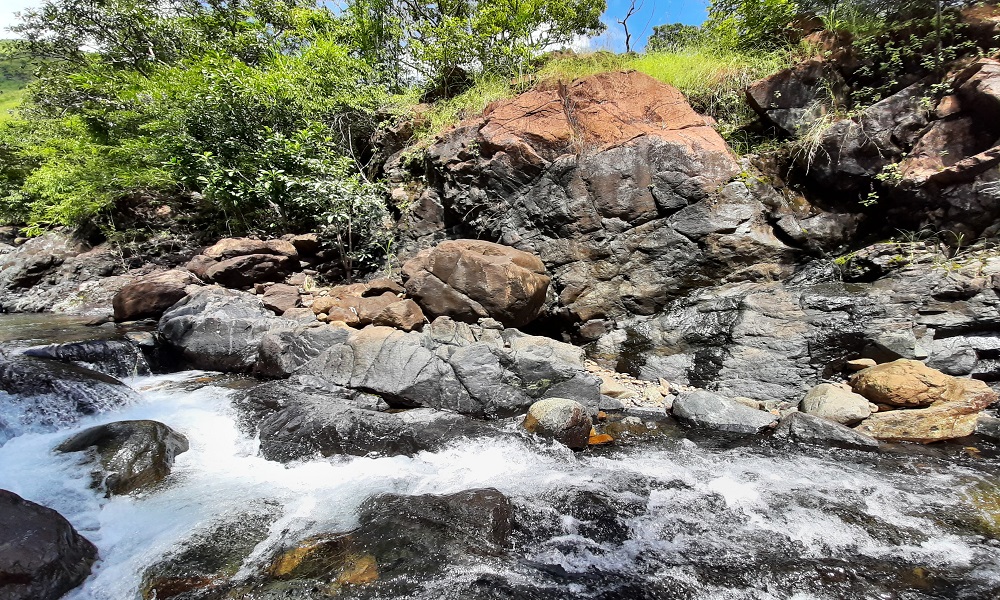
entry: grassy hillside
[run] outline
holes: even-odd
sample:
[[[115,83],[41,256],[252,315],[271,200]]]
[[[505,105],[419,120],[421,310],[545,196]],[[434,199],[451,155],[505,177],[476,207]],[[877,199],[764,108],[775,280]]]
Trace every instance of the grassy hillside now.
[[[33,65],[23,58],[11,58],[6,56],[6,50],[12,42],[6,41],[0,41],[0,122],[11,119],[12,113],[20,104],[24,94],[24,88],[32,80]]]

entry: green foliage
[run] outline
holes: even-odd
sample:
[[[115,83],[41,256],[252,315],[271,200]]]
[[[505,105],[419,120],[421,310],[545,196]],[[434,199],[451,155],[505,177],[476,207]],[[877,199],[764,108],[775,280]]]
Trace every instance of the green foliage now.
[[[703,44],[705,40],[705,34],[700,27],[678,23],[655,26],[646,46],[646,52],[677,52]]]
[[[711,37],[713,42],[721,47],[746,52],[764,49],[772,50],[786,46],[788,39],[786,33],[789,24],[798,12],[798,4],[793,0],[712,0],[709,6],[708,18],[704,26]]]

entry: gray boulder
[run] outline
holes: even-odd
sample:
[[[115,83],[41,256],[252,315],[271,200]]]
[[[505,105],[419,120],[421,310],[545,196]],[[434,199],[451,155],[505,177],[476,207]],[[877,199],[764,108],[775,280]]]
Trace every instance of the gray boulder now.
[[[67,520],[55,511],[24,499],[10,491],[0,490],[0,598],[7,600],[56,600],[84,581],[91,572],[91,566],[98,559],[97,548],[77,532]]]
[[[710,392],[699,390],[680,394],[675,400],[673,406],[673,415],[685,423],[694,427],[705,428],[735,433],[748,434],[761,433],[776,424],[779,419],[770,413],[754,409]]]
[[[872,412],[868,399],[842,387],[832,384],[824,383],[816,386],[808,392],[798,408],[801,412],[841,424],[848,425],[853,425],[870,416]]]
[[[774,434],[776,438],[788,440],[795,443],[811,445],[829,446],[848,449],[872,451],[877,451],[880,443],[876,439],[847,427],[824,418],[799,412],[793,412],[782,418]]]
[[[103,488],[108,496],[128,494],[136,490],[148,488],[162,480],[169,474],[176,456],[188,450],[189,446],[187,438],[160,422],[146,420],[115,422],[90,428],[71,437],[56,447],[55,451],[67,453],[92,450],[96,451],[99,467],[95,474],[95,486]]]
[[[317,356],[330,347],[345,342],[350,333],[348,328],[323,325],[315,321],[313,325],[297,326],[293,329],[280,329],[264,334],[260,343],[257,361],[254,367],[254,373],[259,376],[270,378],[284,378],[289,376],[299,367]]]
[[[222,371],[246,372],[252,369],[257,360],[260,343],[266,334],[279,330],[294,328],[297,324],[293,321],[277,317],[263,305],[261,301],[248,293],[216,288],[202,288],[187,296],[165,312],[159,323],[158,330],[165,342],[180,352],[183,359],[195,368]]]
[[[95,341],[74,342],[34,347],[25,350],[23,354],[32,357],[43,358],[75,363],[114,377],[126,377],[151,374],[151,368],[141,346],[129,340],[93,340]]]

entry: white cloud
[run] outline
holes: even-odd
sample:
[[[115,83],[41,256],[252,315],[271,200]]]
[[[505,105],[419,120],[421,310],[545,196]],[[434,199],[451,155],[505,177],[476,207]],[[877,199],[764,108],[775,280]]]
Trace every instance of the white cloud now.
[[[0,39],[13,37],[8,28],[17,22],[15,14],[26,9],[36,7],[40,5],[43,0],[2,0],[0,3]]]

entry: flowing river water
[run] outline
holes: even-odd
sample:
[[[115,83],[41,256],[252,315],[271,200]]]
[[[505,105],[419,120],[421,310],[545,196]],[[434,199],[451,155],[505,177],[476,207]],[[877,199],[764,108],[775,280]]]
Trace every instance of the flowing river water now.
[[[767,439],[734,440],[691,433],[671,424],[631,444],[578,453],[516,433],[516,423],[503,423],[512,435],[481,440],[457,440],[443,450],[413,456],[316,458],[285,465],[258,457],[254,438],[241,430],[230,397],[250,380],[189,371],[128,379],[141,400],[112,411],[51,425],[33,422],[31,414],[13,414],[8,401],[3,418],[19,424],[0,448],[0,487],[59,511],[100,550],[92,576],[66,599],[130,600],[140,597],[144,571],[200,537],[213,536],[220,553],[243,538],[240,528],[258,531],[234,578],[249,577],[278,548],[318,533],[345,532],[357,527],[360,504],[376,494],[447,494],[475,488],[496,488],[514,502],[515,527],[510,546],[502,555],[473,555],[432,573],[416,572],[403,583],[344,588],[341,595],[354,598],[535,598],[666,599],[999,598],[1000,587],[1000,462],[993,448],[979,444],[978,451],[956,444],[933,447],[899,446],[877,453],[780,446]],[[172,474],[159,486],[143,493],[107,499],[90,488],[90,472],[77,455],[51,451],[69,435],[91,425],[126,419],[157,419],[187,436],[191,449],[177,457]],[[0,339],[9,350],[43,342],[85,339],[99,331],[71,321],[0,317]]]

